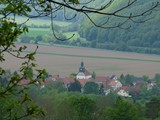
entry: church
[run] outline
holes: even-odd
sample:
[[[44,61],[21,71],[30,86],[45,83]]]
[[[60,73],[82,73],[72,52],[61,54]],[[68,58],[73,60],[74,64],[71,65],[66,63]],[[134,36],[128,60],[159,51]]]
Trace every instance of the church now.
[[[79,72],[77,73],[76,77],[77,81],[79,79],[88,79],[92,78],[92,74],[88,71],[86,69],[84,66],[84,62],[82,60],[80,67],[79,68]]]

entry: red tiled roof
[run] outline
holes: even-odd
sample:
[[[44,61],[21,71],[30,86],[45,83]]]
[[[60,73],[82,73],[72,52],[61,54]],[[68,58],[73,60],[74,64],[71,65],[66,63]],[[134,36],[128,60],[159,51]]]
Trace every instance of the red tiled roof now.
[[[140,93],[141,91],[140,87],[136,86],[122,86],[121,89],[122,89],[129,92],[135,92]]]
[[[48,84],[52,82],[55,82],[57,80],[55,78],[50,76],[51,77],[46,78],[44,82],[41,83],[43,84]]]
[[[85,69],[85,73],[84,71],[85,76],[92,75],[89,71]]]
[[[136,81],[136,86],[143,86],[141,85],[147,86],[147,83],[143,81],[138,81],[137,83]]]
[[[54,75],[53,78],[55,78],[57,80],[61,79],[59,75]]]
[[[98,82],[102,82],[110,80],[109,79],[109,77],[101,76],[96,76],[96,78],[94,80]]]
[[[84,86],[86,82],[92,81],[95,82],[93,80],[89,79],[78,79],[78,81],[82,84],[80,85]]]
[[[65,84],[67,84],[75,81],[74,78],[62,78],[62,82]]]
[[[109,85],[114,86],[120,81],[115,80],[111,80],[109,84]]]

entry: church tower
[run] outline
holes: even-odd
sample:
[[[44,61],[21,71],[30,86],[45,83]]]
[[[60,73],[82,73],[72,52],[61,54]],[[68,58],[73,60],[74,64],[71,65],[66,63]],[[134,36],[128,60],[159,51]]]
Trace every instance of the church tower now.
[[[81,65],[79,68],[79,72],[83,72],[84,74],[85,70],[84,63],[82,60]]]
[[[76,79],[88,79],[92,77],[92,75],[86,70],[84,66],[84,62],[82,61],[80,65],[79,70],[76,76]]]

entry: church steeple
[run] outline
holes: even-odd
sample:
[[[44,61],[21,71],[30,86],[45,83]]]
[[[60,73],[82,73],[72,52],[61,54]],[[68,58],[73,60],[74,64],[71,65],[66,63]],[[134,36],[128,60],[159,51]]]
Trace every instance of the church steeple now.
[[[84,66],[83,60],[81,63],[81,67],[85,67]]]
[[[79,69],[79,72],[83,72],[84,74],[85,70],[84,63],[82,60],[81,65]]]

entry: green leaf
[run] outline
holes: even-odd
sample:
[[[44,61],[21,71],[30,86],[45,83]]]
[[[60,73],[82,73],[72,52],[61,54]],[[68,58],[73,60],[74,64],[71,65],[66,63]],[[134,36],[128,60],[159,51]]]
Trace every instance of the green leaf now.
[[[79,4],[79,1],[77,0],[69,0],[69,2],[72,2],[74,4]]]

